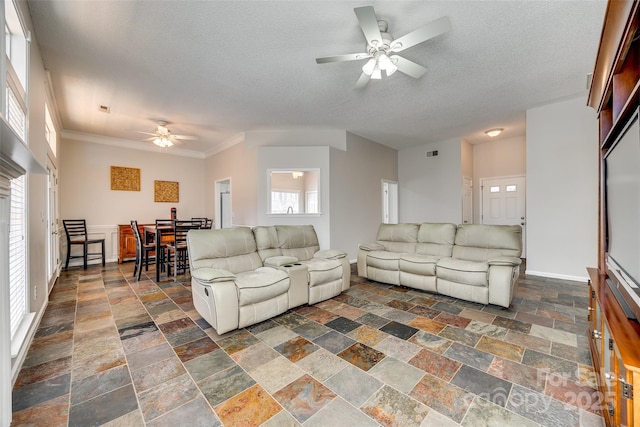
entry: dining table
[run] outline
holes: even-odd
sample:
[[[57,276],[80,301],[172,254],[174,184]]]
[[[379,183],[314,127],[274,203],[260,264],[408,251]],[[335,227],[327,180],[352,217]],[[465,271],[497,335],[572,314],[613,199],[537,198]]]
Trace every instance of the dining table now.
[[[168,232],[173,232],[174,228],[172,225],[163,225],[159,226],[153,225],[144,225],[144,239],[145,243],[149,243],[151,237],[155,239],[155,252],[156,282],[160,281],[160,274],[162,267],[163,254],[162,241],[163,235],[166,236]]]

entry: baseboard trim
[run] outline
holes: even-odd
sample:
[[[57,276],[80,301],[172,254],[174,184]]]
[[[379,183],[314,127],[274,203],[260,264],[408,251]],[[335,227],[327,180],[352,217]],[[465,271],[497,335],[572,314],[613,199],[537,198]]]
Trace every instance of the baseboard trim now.
[[[529,270],[525,270],[525,275],[530,275],[551,278],[556,279],[567,280],[571,281],[588,282],[588,277],[584,276],[576,276],[544,272]]]

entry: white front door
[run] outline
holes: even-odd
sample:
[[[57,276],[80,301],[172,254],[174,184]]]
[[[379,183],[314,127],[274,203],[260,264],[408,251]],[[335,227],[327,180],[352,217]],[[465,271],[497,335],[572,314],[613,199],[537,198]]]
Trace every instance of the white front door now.
[[[524,176],[514,176],[516,177],[494,178],[483,178],[481,181],[482,223],[494,225],[522,225],[522,257],[525,258],[525,241],[525,229],[525,194],[526,188]]]

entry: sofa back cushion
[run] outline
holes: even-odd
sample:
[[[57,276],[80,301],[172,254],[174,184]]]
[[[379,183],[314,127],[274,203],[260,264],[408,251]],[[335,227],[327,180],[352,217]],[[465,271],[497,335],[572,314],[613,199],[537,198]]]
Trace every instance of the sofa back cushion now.
[[[384,224],[384,223],[379,226],[377,237],[377,243],[383,245],[386,251],[401,253],[415,253],[419,225],[411,223],[393,224]]]
[[[312,225],[275,225],[279,247],[282,251],[282,255],[294,257],[302,261],[311,259],[320,248],[316,232]]]
[[[521,237],[522,229],[520,225],[492,225],[470,224],[462,224],[457,227],[457,230],[452,255],[455,258],[477,261],[486,261],[496,257],[505,256],[509,256],[519,258],[522,251],[522,241]]]
[[[416,253],[426,255],[449,257],[452,255],[453,246],[455,241],[456,229],[456,225],[449,223],[424,223],[419,226],[417,241]]]
[[[268,258],[282,255],[282,251],[279,244],[277,232],[275,226],[257,226],[252,229],[255,239],[258,253],[263,261]]]
[[[190,262],[193,269],[204,267],[227,270],[234,274],[254,270],[263,264],[257,252],[254,236],[251,229],[247,227],[235,227],[233,228],[205,230],[201,229],[189,231],[187,238]]]

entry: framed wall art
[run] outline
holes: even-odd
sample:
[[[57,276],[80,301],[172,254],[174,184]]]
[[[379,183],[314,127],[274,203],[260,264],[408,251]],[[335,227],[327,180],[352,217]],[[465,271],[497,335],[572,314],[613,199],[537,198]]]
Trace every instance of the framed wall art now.
[[[176,203],[179,202],[179,182],[166,181],[154,180],[154,202],[172,202]]]
[[[140,191],[140,168],[134,168],[115,166],[111,166],[110,178],[111,190],[130,191]]]

